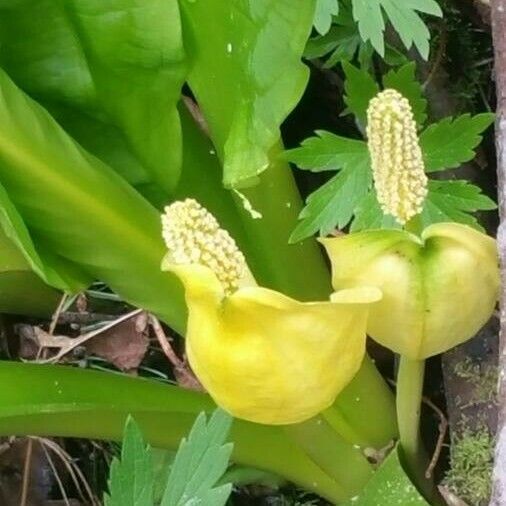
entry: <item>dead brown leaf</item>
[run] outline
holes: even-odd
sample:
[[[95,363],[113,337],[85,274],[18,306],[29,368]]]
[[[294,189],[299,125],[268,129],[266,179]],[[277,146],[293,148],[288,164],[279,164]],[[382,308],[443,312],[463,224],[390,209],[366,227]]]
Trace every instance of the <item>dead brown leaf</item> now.
[[[104,359],[116,366],[120,370],[128,372],[135,372],[142,361],[147,351],[149,343],[145,314],[141,313],[138,317],[126,320],[94,337],[85,344],[87,351]]]

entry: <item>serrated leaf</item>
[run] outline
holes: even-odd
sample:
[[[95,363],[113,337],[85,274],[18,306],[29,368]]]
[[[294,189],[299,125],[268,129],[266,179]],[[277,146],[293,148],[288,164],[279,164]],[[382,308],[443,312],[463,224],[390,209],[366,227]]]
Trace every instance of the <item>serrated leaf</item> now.
[[[345,86],[345,93],[346,91],[345,101],[349,110],[353,113],[362,124],[365,124],[367,109],[370,101],[379,91],[379,86],[368,72],[360,69],[346,62],[343,62],[343,68],[346,77]]]
[[[357,165],[352,166],[348,165],[324,185],[308,197],[306,206],[302,211],[300,215],[301,222],[297,225],[290,238],[292,244],[319,232],[322,236],[327,235],[335,228],[342,229],[349,223],[358,204],[367,193],[372,181],[372,177],[368,155]]]
[[[425,202],[423,211],[420,216],[423,226],[426,227],[431,224],[441,222],[456,222],[465,224],[481,230],[482,228],[475,217],[471,213],[496,209],[496,204],[488,197],[482,193],[480,188],[463,180],[440,181],[432,180],[429,183],[429,192]]]
[[[309,71],[301,59],[314,19],[315,0],[296,2],[292,0],[207,0],[192,2],[180,2],[185,21],[185,47],[194,60],[188,81],[210,128],[212,139],[223,162],[224,183],[227,188],[239,188],[255,184],[258,175],[268,168],[270,161],[269,155],[280,139],[280,125],[300,100],[309,78]]]
[[[403,469],[400,460],[397,446],[387,457],[358,496],[353,497],[350,501],[346,502],[343,506],[392,506],[396,505],[403,506],[430,506],[416,489]]]
[[[361,45],[361,40],[353,27],[345,26],[333,26],[327,34],[323,36],[310,39],[307,44],[304,53],[304,57],[310,59],[320,58],[332,52],[332,54],[324,65],[327,69],[342,61],[348,61],[352,59]]]
[[[350,228],[350,232],[358,232],[362,230],[381,229],[397,229],[402,227],[400,226],[393,216],[385,215],[382,210],[377,199],[376,192],[372,189],[368,194],[364,196],[355,209],[354,218]]]
[[[161,506],[188,506],[192,505],[211,506],[224,506],[231,492],[231,485],[227,484],[216,487],[218,481],[226,471],[232,449],[232,444],[225,444],[232,422],[232,417],[223,411],[219,409],[214,412],[208,423],[204,412],[198,416],[187,439],[183,439],[178,450],[170,474],[166,491],[162,500]]]
[[[111,465],[109,483],[109,494],[104,497],[105,506],[153,506],[153,469],[151,451],[145,444],[140,429],[130,416],[126,423],[120,460],[115,458]]]
[[[424,59],[428,59],[430,34],[427,27],[419,15],[420,12],[436,16],[442,16],[441,9],[435,0],[352,0],[354,18],[358,24],[360,35],[364,41],[370,41],[378,53],[383,57],[385,51],[384,34],[386,25],[384,16],[384,12],[399,35],[405,47],[409,50],[414,44]]]
[[[427,118],[426,109],[427,111],[427,100],[424,98],[422,86],[415,76],[416,66],[415,62],[410,62],[398,69],[392,69],[383,77],[383,84],[384,88],[391,88],[396,90],[409,100],[414,114],[415,120],[419,126],[423,126]]]
[[[316,6],[314,19],[313,23],[315,28],[321,35],[325,35],[329,30],[331,26],[332,22],[332,17],[339,15],[339,4],[338,0],[316,0]]]
[[[428,127],[420,136],[420,143],[423,153],[427,172],[433,172],[457,167],[473,159],[475,155],[475,149],[480,143],[482,139],[482,134],[494,121],[494,114],[484,113],[473,116],[467,114],[454,118],[448,117]]]
[[[311,137],[302,142],[301,147],[286,151],[285,155],[288,160],[296,164],[299,168],[317,172],[333,170],[337,170],[349,166],[351,167],[362,164],[369,156],[366,143],[360,140],[356,140],[338,136],[334,134],[324,131],[316,131],[317,137]]]

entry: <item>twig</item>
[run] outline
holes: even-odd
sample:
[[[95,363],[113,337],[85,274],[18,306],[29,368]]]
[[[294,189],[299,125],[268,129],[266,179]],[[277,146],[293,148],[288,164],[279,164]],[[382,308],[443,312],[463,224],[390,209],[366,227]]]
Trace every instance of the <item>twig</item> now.
[[[170,343],[169,339],[166,335],[158,319],[152,315],[150,315],[149,322],[160,345],[162,350],[174,368],[174,374],[180,385],[193,390],[203,390],[203,388],[199,381],[189,369],[187,365],[186,361],[180,359],[174,351]]]
[[[48,332],[49,334],[53,335],[61,313],[62,313],[63,308],[67,300],[68,296],[65,292],[60,300],[60,301],[56,310],[52,316],[52,317]]]
[[[429,399],[425,396],[422,401],[427,404],[438,416],[440,420],[438,428],[439,430],[439,434],[438,438],[433,455],[425,473],[425,478],[430,479],[435,468],[437,464],[443,447],[448,427],[448,421],[441,409],[437,406]]]
[[[22,488],[21,493],[20,506],[27,506],[28,491],[30,480],[30,474],[32,458],[33,450],[33,443],[32,439],[28,439],[24,466]]]
[[[111,322],[98,329],[82,335],[74,339],[69,343],[62,347],[58,353],[49,359],[37,360],[36,362],[41,364],[54,363],[77,347],[80,346],[89,340],[114,327],[121,323],[130,319],[142,313],[143,309],[138,309],[126,314]]]
[[[31,439],[39,442],[43,448],[46,447],[52,451],[61,461],[66,468],[82,500],[86,501],[81,485],[82,484],[90,501],[93,506],[98,506],[98,503],[84,475],[78,466],[74,463],[72,458],[60,445],[49,439],[35,436],[31,436]]]
[[[149,316],[149,322],[158,341],[160,345],[162,350],[172,365],[177,368],[181,367],[183,365],[183,361],[177,356],[172,347],[158,319],[152,315]]]
[[[53,475],[57,483],[59,489],[61,493],[66,506],[70,506],[69,500],[64,486],[62,481],[50,455],[45,446],[46,445],[41,445],[45,456],[48,463],[53,473]]]

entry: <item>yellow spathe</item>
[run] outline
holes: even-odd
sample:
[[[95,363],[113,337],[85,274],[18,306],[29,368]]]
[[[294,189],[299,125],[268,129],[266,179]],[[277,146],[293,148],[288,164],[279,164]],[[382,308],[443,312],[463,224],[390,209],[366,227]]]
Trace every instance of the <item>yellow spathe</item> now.
[[[395,230],[373,230],[336,238],[321,239],[332,262],[334,290],[370,285],[378,287],[383,292],[383,300],[371,307],[367,330],[370,336],[381,344],[402,355],[419,360],[441,353],[471,338],[486,322],[492,314],[498,297],[499,283],[498,261],[494,239],[467,226],[453,223],[433,224],[425,229],[420,238],[405,231]]]
[[[366,287],[338,292],[327,302],[301,303],[272,290],[254,286],[240,288],[228,296],[212,270],[200,264],[174,264],[169,254],[161,267],[176,274],[184,285],[189,314],[186,338],[188,359],[196,375],[217,404],[236,417],[254,422],[273,425],[297,423],[313,417],[331,405],[340,391],[349,383],[360,367],[365,352],[366,322],[370,304],[382,298],[378,289]]]

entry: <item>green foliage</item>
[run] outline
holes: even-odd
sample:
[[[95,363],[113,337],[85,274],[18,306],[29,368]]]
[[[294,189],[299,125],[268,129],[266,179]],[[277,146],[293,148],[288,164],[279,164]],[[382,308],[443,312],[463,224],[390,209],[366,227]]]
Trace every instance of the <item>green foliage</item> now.
[[[145,446],[140,429],[132,418],[128,418],[125,428],[121,456],[121,460],[115,458],[111,464],[109,480],[109,494],[104,497],[105,506],[153,506],[153,479],[152,456],[149,448]]]
[[[369,156],[365,142],[340,137],[327,132],[319,131],[318,136],[306,140],[300,148],[285,152],[289,159],[303,169],[308,169],[315,172],[319,171],[340,170],[337,174],[308,198],[307,205],[299,216],[302,220],[296,228],[290,238],[290,242],[296,242],[317,232],[325,236],[334,229],[336,225],[341,228],[348,224],[358,203],[368,192],[371,182],[371,176]]]
[[[429,505],[411,482],[402,467],[400,460],[398,447],[396,447],[385,460],[373,476],[360,495],[346,502],[344,506],[387,506],[398,505],[429,506]]]
[[[383,56],[385,52],[384,34],[385,30],[385,14],[392,25],[399,35],[405,47],[409,49],[414,45],[424,59],[428,59],[430,32],[418,13],[420,12],[436,16],[442,16],[441,9],[435,0],[352,0],[354,18],[358,24],[360,35],[364,41],[369,41],[379,54]]]
[[[232,449],[232,444],[224,444],[232,423],[232,417],[218,408],[207,423],[204,414],[199,415],[187,439],[183,439],[180,445],[173,464],[161,506],[181,506],[189,504],[200,504],[208,506],[223,506],[231,492],[231,484],[216,486],[216,484],[226,471]]]
[[[367,71],[359,69],[352,65],[347,63],[343,63],[343,69],[346,77],[345,84],[345,101],[349,112],[353,113],[361,125],[365,125],[367,109],[370,101],[379,91],[379,86],[373,78]]]
[[[223,162],[223,180],[226,187],[240,188],[255,184],[258,175],[268,168],[270,161],[270,153],[280,140],[279,126],[299,100],[307,84],[309,72],[300,60],[312,26],[315,0],[309,0],[301,3],[290,0],[257,0],[253,2],[243,0],[182,2],[186,47],[193,56],[192,67],[188,80],[209,125],[212,139]],[[208,20],[220,20],[220,29],[216,30],[216,23]]]
[[[482,139],[482,133],[493,123],[495,116],[489,112],[473,116],[465,114],[457,118],[446,118],[428,127],[420,136],[420,143],[425,156],[426,172],[434,172],[456,167],[473,159],[475,155],[475,149],[480,143]]]
[[[444,222],[454,222],[463,223],[478,229],[483,230],[474,216],[470,213],[483,210],[492,210],[497,208],[496,204],[488,197],[482,194],[480,188],[465,181],[461,180],[453,180],[445,181],[431,180],[429,183],[429,192],[425,202],[424,209],[420,216],[423,225],[427,226],[433,223]]]
[[[416,77],[416,63],[412,62],[402,66],[398,70],[392,69],[383,77],[383,89],[391,88],[396,90],[409,100],[414,114],[415,120],[419,126],[423,126],[427,119],[427,101],[423,95],[423,89]]]
[[[317,131],[317,136],[305,140],[300,147],[286,152],[288,159],[302,169],[316,172],[338,170],[338,174],[309,196],[305,207],[299,216],[300,220],[291,237],[291,241],[296,242],[318,232],[323,235],[330,233],[335,227],[342,229],[351,223],[350,231],[378,228],[399,228],[394,218],[383,214],[371,185],[372,173],[367,146],[364,141],[340,137],[327,132]],[[467,114],[454,119],[448,118],[427,127],[419,136],[427,172],[432,172],[455,168],[472,159],[485,131],[493,121],[494,114],[482,114],[472,116]],[[429,181],[429,191],[420,220],[424,226],[439,222],[453,221],[482,229],[472,212],[496,209],[495,203],[481,192],[479,188],[465,181]],[[380,89],[369,73],[343,62],[346,79],[345,85],[347,109],[356,116],[359,126],[364,127],[368,103]],[[409,99],[417,122],[421,127],[426,119],[427,100],[423,97],[422,89],[415,76],[415,64],[409,63],[396,70],[391,70],[383,78],[383,87],[396,89]]]
[[[140,5],[134,0],[120,0],[113,2],[97,2],[93,0],[58,2],[51,0],[25,0],[22,2],[0,6],[0,64],[19,85],[39,99],[64,105],[74,113],[89,109],[95,118],[120,129],[128,144],[155,181],[166,191],[171,191],[177,182],[182,162],[182,141],[177,106],[186,73],[186,57],[183,46],[178,0],[146,0]]]
[[[316,0],[316,6],[315,15],[313,23],[315,28],[321,35],[325,35],[329,30],[331,26],[332,22],[332,17],[339,14],[339,0]]]
[[[71,271],[77,273],[72,279],[81,280],[80,271],[84,272],[84,279],[90,280],[95,277],[106,282],[125,300],[137,306],[149,309],[181,331],[184,329],[185,309],[182,292],[174,275],[160,273],[160,261],[166,251],[160,232],[159,213],[108,166],[85,151],[68,136],[45,110],[16,87],[6,74],[0,71],[0,123],[2,127],[2,140],[0,144],[0,180],[6,192],[3,201],[4,213],[9,212],[11,237],[16,233],[19,238],[17,243],[33,261],[36,252],[46,273],[58,267],[58,278],[69,280]],[[125,276],[126,272],[135,272],[136,276]],[[13,206],[7,206],[7,194]],[[170,296],[171,304],[165,303]],[[125,248],[125,237],[129,242]]]
[[[232,449],[232,444],[225,444],[233,419],[222,410],[216,410],[208,422],[203,412],[198,416],[187,439],[182,440],[172,465],[160,506],[224,506],[231,492],[231,484],[216,486],[217,482],[226,471]],[[140,429],[132,418],[128,418],[125,428],[121,460],[115,458],[111,465],[109,484],[110,496],[105,495],[105,506],[154,506],[154,476],[152,450],[145,446]]]

